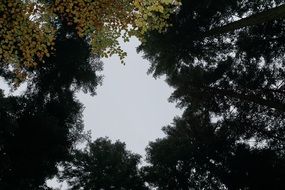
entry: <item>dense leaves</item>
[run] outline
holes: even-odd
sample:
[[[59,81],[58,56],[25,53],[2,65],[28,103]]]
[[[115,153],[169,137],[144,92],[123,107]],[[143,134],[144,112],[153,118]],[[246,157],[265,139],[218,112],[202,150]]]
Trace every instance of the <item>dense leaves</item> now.
[[[51,94],[62,91],[65,89],[70,89],[73,91],[82,90],[87,93],[88,92],[94,95],[96,87],[101,81],[101,77],[96,73],[102,70],[102,63],[99,58],[91,54],[91,49],[90,45],[86,41],[82,39],[75,33],[73,29],[68,27],[63,27],[58,33],[55,46],[56,50],[54,55],[50,57],[45,59],[45,64],[40,64],[38,69],[33,72],[31,80],[28,81],[31,91],[36,91],[43,94],[49,93]]]
[[[150,144],[147,150],[147,160],[151,165],[143,168],[145,178],[151,185],[160,189],[179,189],[184,190],[192,188],[195,189],[264,189],[284,189],[284,183],[285,175],[284,171],[285,163],[283,150],[277,150],[273,147],[267,145],[263,142],[258,142],[253,139],[249,141],[242,140],[239,131],[243,123],[237,119],[230,119],[214,123],[210,121],[209,115],[205,114],[194,114],[186,111],[182,118],[175,119],[174,124],[165,128],[166,137]]]
[[[285,175],[282,171],[284,167],[284,145],[285,141],[284,118],[284,35],[284,1],[206,1],[182,1],[180,13],[172,15],[171,20],[172,27],[168,28],[165,33],[150,32],[145,35],[146,40],[139,48],[151,62],[150,72],[155,76],[166,75],[168,84],[175,88],[170,100],[178,102],[178,106],[186,109],[182,118],[175,120],[173,126],[165,129],[167,137],[150,144],[148,151],[148,159],[150,166],[145,168],[147,180],[160,189],[275,189],[283,189]]]
[[[144,182],[139,172],[138,165],[140,162],[140,156],[136,154],[130,152],[125,149],[125,144],[118,141],[113,144],[108,138],[99,138],[93,142],[89,142],[84,150],[78,150],[74,152],[72,161],[65,164],[62,176],[63,179],[67,180],[71,190],[75,190],[79,189],[88,190],[95,190],[100,189],[109,190],[113,189],[120,190],[145,190],[147,189],[144,184]]]
[[[146,0],[148,1],[134,0],[120,0],[116,1],[108,0],[99,0],[94,1],[86,0],[69,0],[65,1],[55,0],[29,0],[25,1],[19,0],[5,0],[0,2],[0,44],[0,61],[1,67],[5,67],[9,70],[16,74],[17,80],[25,80],[30,73],[26,69],[36,68],[41,63],[45,63],[44,58],[49,56],[54,53],[56,33],[58,29],[65,25],[72,27],[80,38],[86,40],[91,46],[92,54],[99,57],[106,57],[116,54],[122,59],[127,55],[121,48],[117,39],[124,33],[123,37],[126,42],[131,35],[140,35],[148,30],[161,30],[167,26],[166,21],[168,20],[170,13],[174,11],[179,4],[178,2],[166,0],[162,1]],[[17,85],[19,81],[13,81]]]
[[[75,97],[75,92],[80,89],[86,92],[95,93],[96,86],[100,83],[101,77],[96,73],[102,69],[102,64],[98,59],[91,56],[91,49],[89,44],[85,41],[79,38],[77,34],[69,27],[65,27],[58,31],[55,43],[56,50],[54,54],[45,59],[46,64],[43,64],[38,70],[34,70],[32,79],[27,82],[27,90],[22,96],[5,96],[1,93],[0,135],[1,133],[0,150],[0,163],[1,167],[0,176],[0,188],[5,190],[45,189],[45,181],[57,174],[58,170],[57,166],[61,162],[69,159],[70,153],[75,146],[77,142],[84,138],[83,127],[83,123],[81,119],[82,106]],[[4,71],[2,76],[8,80],[13,80],[13,75],[9,75]]]
[[[228,0],[207,0],[179,1],[165,0],[159,1],[149,0],[91,1],[87,0],[67,1],[50,0],[28,1],[13,1],[7,0],[0,3],[0,58],[0,76],[11,84],[17,84],[28,77],[26,92],[19,96],[5,96],[1,90],[0,95],[0,189],[9,190],[48,189],[44,182],[57,174],[62,181],[66,180],[70,189],[148,189],[147,185],[162,190],[175,189],[179,190],[200,189],[228,189],[232,190],[249,189],[285,189],[285,138],[284,65],[285,9],[283,0],[240,1]],[[140,49],[151,62],[150,72],[157,76],[166,75],[166,82],[175,89],[169,100],[178,102],[178,106],[185,109],[183,116],[174,120],[173,124],[164,128],[166,136],[151,143],[147,149],[147,165],[139,169],[140,156],[127,151],[124,144],[118,141],[114,143],[104,137],[91,142],[90,138],[85,149],[79,150],[75,148],[77,142],[87,138],[83,131],[82,116],[82,106],[74,96],[80,90],[94,95],[101,78],[97,72],[102,70],[101,57],[117,54],[122,58],[126,55],[119,46],[118,39],[123,31],[125,41],[131,35],[136,35],[142,42]],[[58,173],[59,163],[63,170]]]
[[[171,101],[177,101],[180,107],[188,107],[194,111],[206,109],[211,114],[213,118],[217,117],[228,118],[233,114],[245,122],[254,125],[264,127],[255,127],[256,131],[251,133],[253,137],[260,132],[270,134],[280,139],[284,139],[282,130],[284,114],[284,90],[284,69],[283,65],[284,45],[284,19],[274,20],[238,30],[227,34],[222,33],[218,36],[203,38],[197,37],[196,33],[205,33],[212,28],[218,27],[218,22],[227,23],[237,15],[241,15],[251,14],[269,9],[282,3],[282,1],[273,1],[262,4],[256,3],[228,1],[218,4],[207,1],[209,6],[204,6],[203,2],[194,2],[183,1],[179,14],[173,16],[173,27],[169,28],[164,34],[152,33],[147,34],[147,40],[140,48],[145,52],[145,56],[150,59],[152,65],[150,70],[156,76],[166,74],[168,83],[176,89],[171,97]]]
[[[0,130],[1,138],[0,151],[1,157],[0,188],[10,190],[15,189],[35,189],[44,184],[46,179],[57,173],[57,163],[67,159],[70,150],[76,141],[83,129],[83,125],[81,119],[81,106],[73,97],[72,93],[66,91],[61,97],[55,98],[44,103],[35,101],[35,98],[29,97],[1,97],[1,126]]]
[[[25,72],[21,69],[26,68],[33,67],[37,65],[37,61],[43,61],[44,56],[49,56],[50,50],[53,44],[55,31],[51,25],[47,23],[42,23],[46,21],[45,14],[39,15],[39,12],[42,7],[30,1],[12,0],[5,0],[0,2],[0,61],[1,67],[5,67],[9,69],[9,67],[13,68],[19,80],[25,79]],[[36,17],[36,15],[40,17]]]

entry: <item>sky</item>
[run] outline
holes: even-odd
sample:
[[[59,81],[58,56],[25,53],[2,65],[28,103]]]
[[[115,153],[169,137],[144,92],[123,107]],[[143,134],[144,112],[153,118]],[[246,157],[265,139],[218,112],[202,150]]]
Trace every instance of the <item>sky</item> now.
[[[106,136],[113,140],[119,140],[126,143],[127,149],[144,156],[145,154],[145,148],[149,142],[164,136],[161,128],[171,123],[175,116],[181,115],[181,110],[175,107],[175,103],[169,103],[168,99],[173,90],[168,86],[163,77],[156,79],[151,76],[146,74],[149,66],[149,62],[141,57],[143,55],[136,52],[136,48],[140,43],[133,37],[129,43],[121,43],[122,47],[128,54],[125,65],[121,64],[117,56],[103,60],[104,64],[104,69],[102,73],[104,76],[103,85],[98,87],[97,91],[97,95],[93,97],[88,94],[79,93],[77,98],[84,104],[85,108],[83,113],[85,126],[85,130],[91,130],[93,139]]]

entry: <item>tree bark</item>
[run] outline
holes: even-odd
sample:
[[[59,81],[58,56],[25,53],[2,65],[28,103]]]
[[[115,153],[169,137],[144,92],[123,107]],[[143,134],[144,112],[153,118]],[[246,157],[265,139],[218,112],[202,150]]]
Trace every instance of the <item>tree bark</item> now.
[[[239,20],[220,27],[215,28],[208,31],[203,34],[202,34],[201,38],[209,37],[218,35],[230,32],[246,27],[260,24],[285,17],[285,4],[274,8],[261,12]]]
[[[236,92],[233,90],[229,90],[221,89],[213,87],[203,87],[207,92],[212,93],[218,94],[224,96],[235,98],[240,100],[244,100],[250,102],[251,102],[264,106],[270,107],[280,111],[285,112],[285,104],[279,101],[273,100],[267,100],[263,98],[253,94],[244,94],[237,92]]]

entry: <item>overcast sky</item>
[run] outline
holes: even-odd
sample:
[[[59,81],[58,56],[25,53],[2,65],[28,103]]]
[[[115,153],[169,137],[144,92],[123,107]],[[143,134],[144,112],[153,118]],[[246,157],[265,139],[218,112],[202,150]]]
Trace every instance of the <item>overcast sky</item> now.
[[[162,127],[171,123],[173,118],[177,115],[181,115],[181,111],[172,104],[168,102],[168,98],[173,90],[166,83],[163,78],[155,79],[150,75],[146,74],[149,66],[149,62],[143,59],[141,54],[137,54],[136,49],[139,43],[136,39],[132,38],[130,43],[122,44],[123,48],[127,51],[128,55],[126,59],[126,64],[122,65],[117,57],[113,57],[104,61],[104,70],[102,74],[104,75],[103,85],[98,87],[96,96],[92,97],[81,93],[78,96],[80,100],[85,106],[84,115],[85,130],[91,130],[93,139],[107,136],[114,140],[118,139],[126,143],[128,149],[136,153],[143,155],[145,154],[145,148],[149,142],[163,136],[161,129]]]

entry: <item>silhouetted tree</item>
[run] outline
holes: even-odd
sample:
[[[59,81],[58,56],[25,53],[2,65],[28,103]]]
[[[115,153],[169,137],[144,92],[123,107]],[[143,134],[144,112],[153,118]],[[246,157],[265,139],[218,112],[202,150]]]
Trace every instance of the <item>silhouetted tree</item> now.
[[[240,127],[240,132],[247,134],[248,139],[257,137],[269,140],[272,146],[277,146],[280,150],[284,145],[284,113],[285,109],[284,94],[284,78],[285,74],[284,65],[284,23],[283,16],[275,17],[270,20],[257,19],[254,24],[244,25],[248,27],[235,28],[231,31],[222,32],[218,35],[203,35],[217,28],[229,25],[239,18],[241,23],[244,17],[253,18],[249,15],[257,16],[273,11],[279,14],[276,10],[283,9],[284,0],[258,1],[205,1],[182,1],[181,9],[177,14],[172,16],[172,26],[166,32],[161,34],[153,32],[147,34],[145,43],[139,48],[151,62],[150,72],[157,76],[166,74],[168,84],[175,88],[170,100],[177,101],[179,106],[190,109],[194,112],[201,110],[207,110],[213,119],[217,117],[227,118],[234,116],[244,123]]]
[[[57,164],[61,161],[68,159],[68,155],[74,144],[79,139],[83,129],[83,125],[81,118],[82,105],[74,98],[72,92],[68,92],[56,99],[46,101],[44,104],[40,104],[32,99],[24,97],[1,97],[1,104],[0,108],[1,112],[0,119],[1,124],[0,131],[1,136],[0,151],[1,155],[0,188],[6,190],[19,189],[37,189],[45,183],[45,180],[51,177],[57,173]]]
[[[89,44],[85,41],[79,38],[73,30],[67,26],[62,26],[57,35],[56,46],[57,48],[55,54],[45,60],[45,63],[36,69],[29,71],[34,74],[29,81],[27,91],[22,95],[17,97],[9,96],[5,97],[1,92],[0,101],[0,163],[1,167],[0,172],[0,189],[7,190],[14,190],[47,189],[44,182],[58,173],[57,167],[60,162],[68,160],[70,158],[69,154],[79,140],[84,137],[83,131],[82,114],[82,106],[75,97],[75,92],[80,89],[93,95],[96,87],[102,79],[95,73],[103,68],[99,58],[91,57]],[[9,81],[13,75],[3,69],[2,76]]]
[[[33,73],[32,78],[29,82],[30,91],[34,89],[38,95],[54,94],[58,93],[67,89],[74,91],[81,90],[86,93],[90,93],[94,96],[96,87],[101,83],[101,77],[96,73],[102,71],[102,63],[99,58],[91,54],[91,48],[87,41],[79,37],[75,30],[72,27],[62,24],[61,28],[58,32],[56,40],[55,48],[56,48],[54,56],[45,59],[45,63],[41,63],[35,70],[32,70]]]
[[[175,120],[174,126],[165,129],[167,137],[150,144],[148,151],[148,159],[151,165],[145,168],[147,179],[158,188],[165,189],[228,189],[283,189],[284,150],[285,143],[284,116],[285,107],[284,96],[284,36],[284,1],[280,0],[260,1],[213,1],[209,0],[195,1],[183,1],[180,11],[172,16],[171,21],[172,26],[163,33],[151,32],[146,35],[146,40],[139,48],[151,62],[150,72],[155,76],[166,75],[166,80],[170,86],[174,87],[174,91],[170,99],[186,110],[182,118]]]
[[[140,162],[140,156],[136,154],[130,152],[125,149],[125,144],[118,141],[112,143],[109,139],[105,138],[99,138],[93,142],[89,142],[84,150],[75,150],[73,154],[73,159],[69,162],[65,163],[61,178],[62,179],[67,181],[70,187],[69,189],[76,190],[80,189],[89,190],[96,190],[100,189],[109,190],[113,189],[120,190],[140,190],[147,189],[144,184],[144,182],[140,174],[138,166]]]
[[[242,123],[237,119],[224,119],[215,123],[210,121],[208,113],[190,113],[187,111],[182,118],[177,118],[172,126],[165,127],[164,130],[167,136],[163,138],[151,143],[147,149],[147,160],[150,165],[143,168],[146,181],[155,187],[162,190],[171,189],[183,190],[194,189],[228,189],[232,190],[245,189],[284,189],[285,172],[284,174],[285,165],[284,150],[277,151],[273,149],[265,142],[254,142],[244,141],[242,136],[235,132]]]
[[[156,76],[166,74],[168,83],[172,86],[176,87],[177,91],[173,97],[179,100],[184,104],[190,104],[191,99],[199,100],[194,95],[201,94],[200,99],[209,99],[208,95],[211,94],[212,99],[226,100],[231,105],[235,99],[277,110],[284,111],[285,107],[282,96],[284,94],[282,81],[284,77],[283,61],[284,47],[284,21],[281,16],[269,21],[261,21],[252,25],[246,25],[238,30],[232,29],[229,33],[221,32],[221,35],[196,37],[222,25],[226,25],[239,17],[242,18],[249,14],[260,14],[272,9],[277,6],[283,7],[283,1],[260,1],[256,2],[242,1],[206,1],[182,1],[182,6],[180,12],[176,15],[172,15],[172,26],[166,32],[161,34],[153,32],[146,35],[146,42],[142,44],[139,50],[143,50],[146,58],[150,60],[152,64],[150,70]]]

